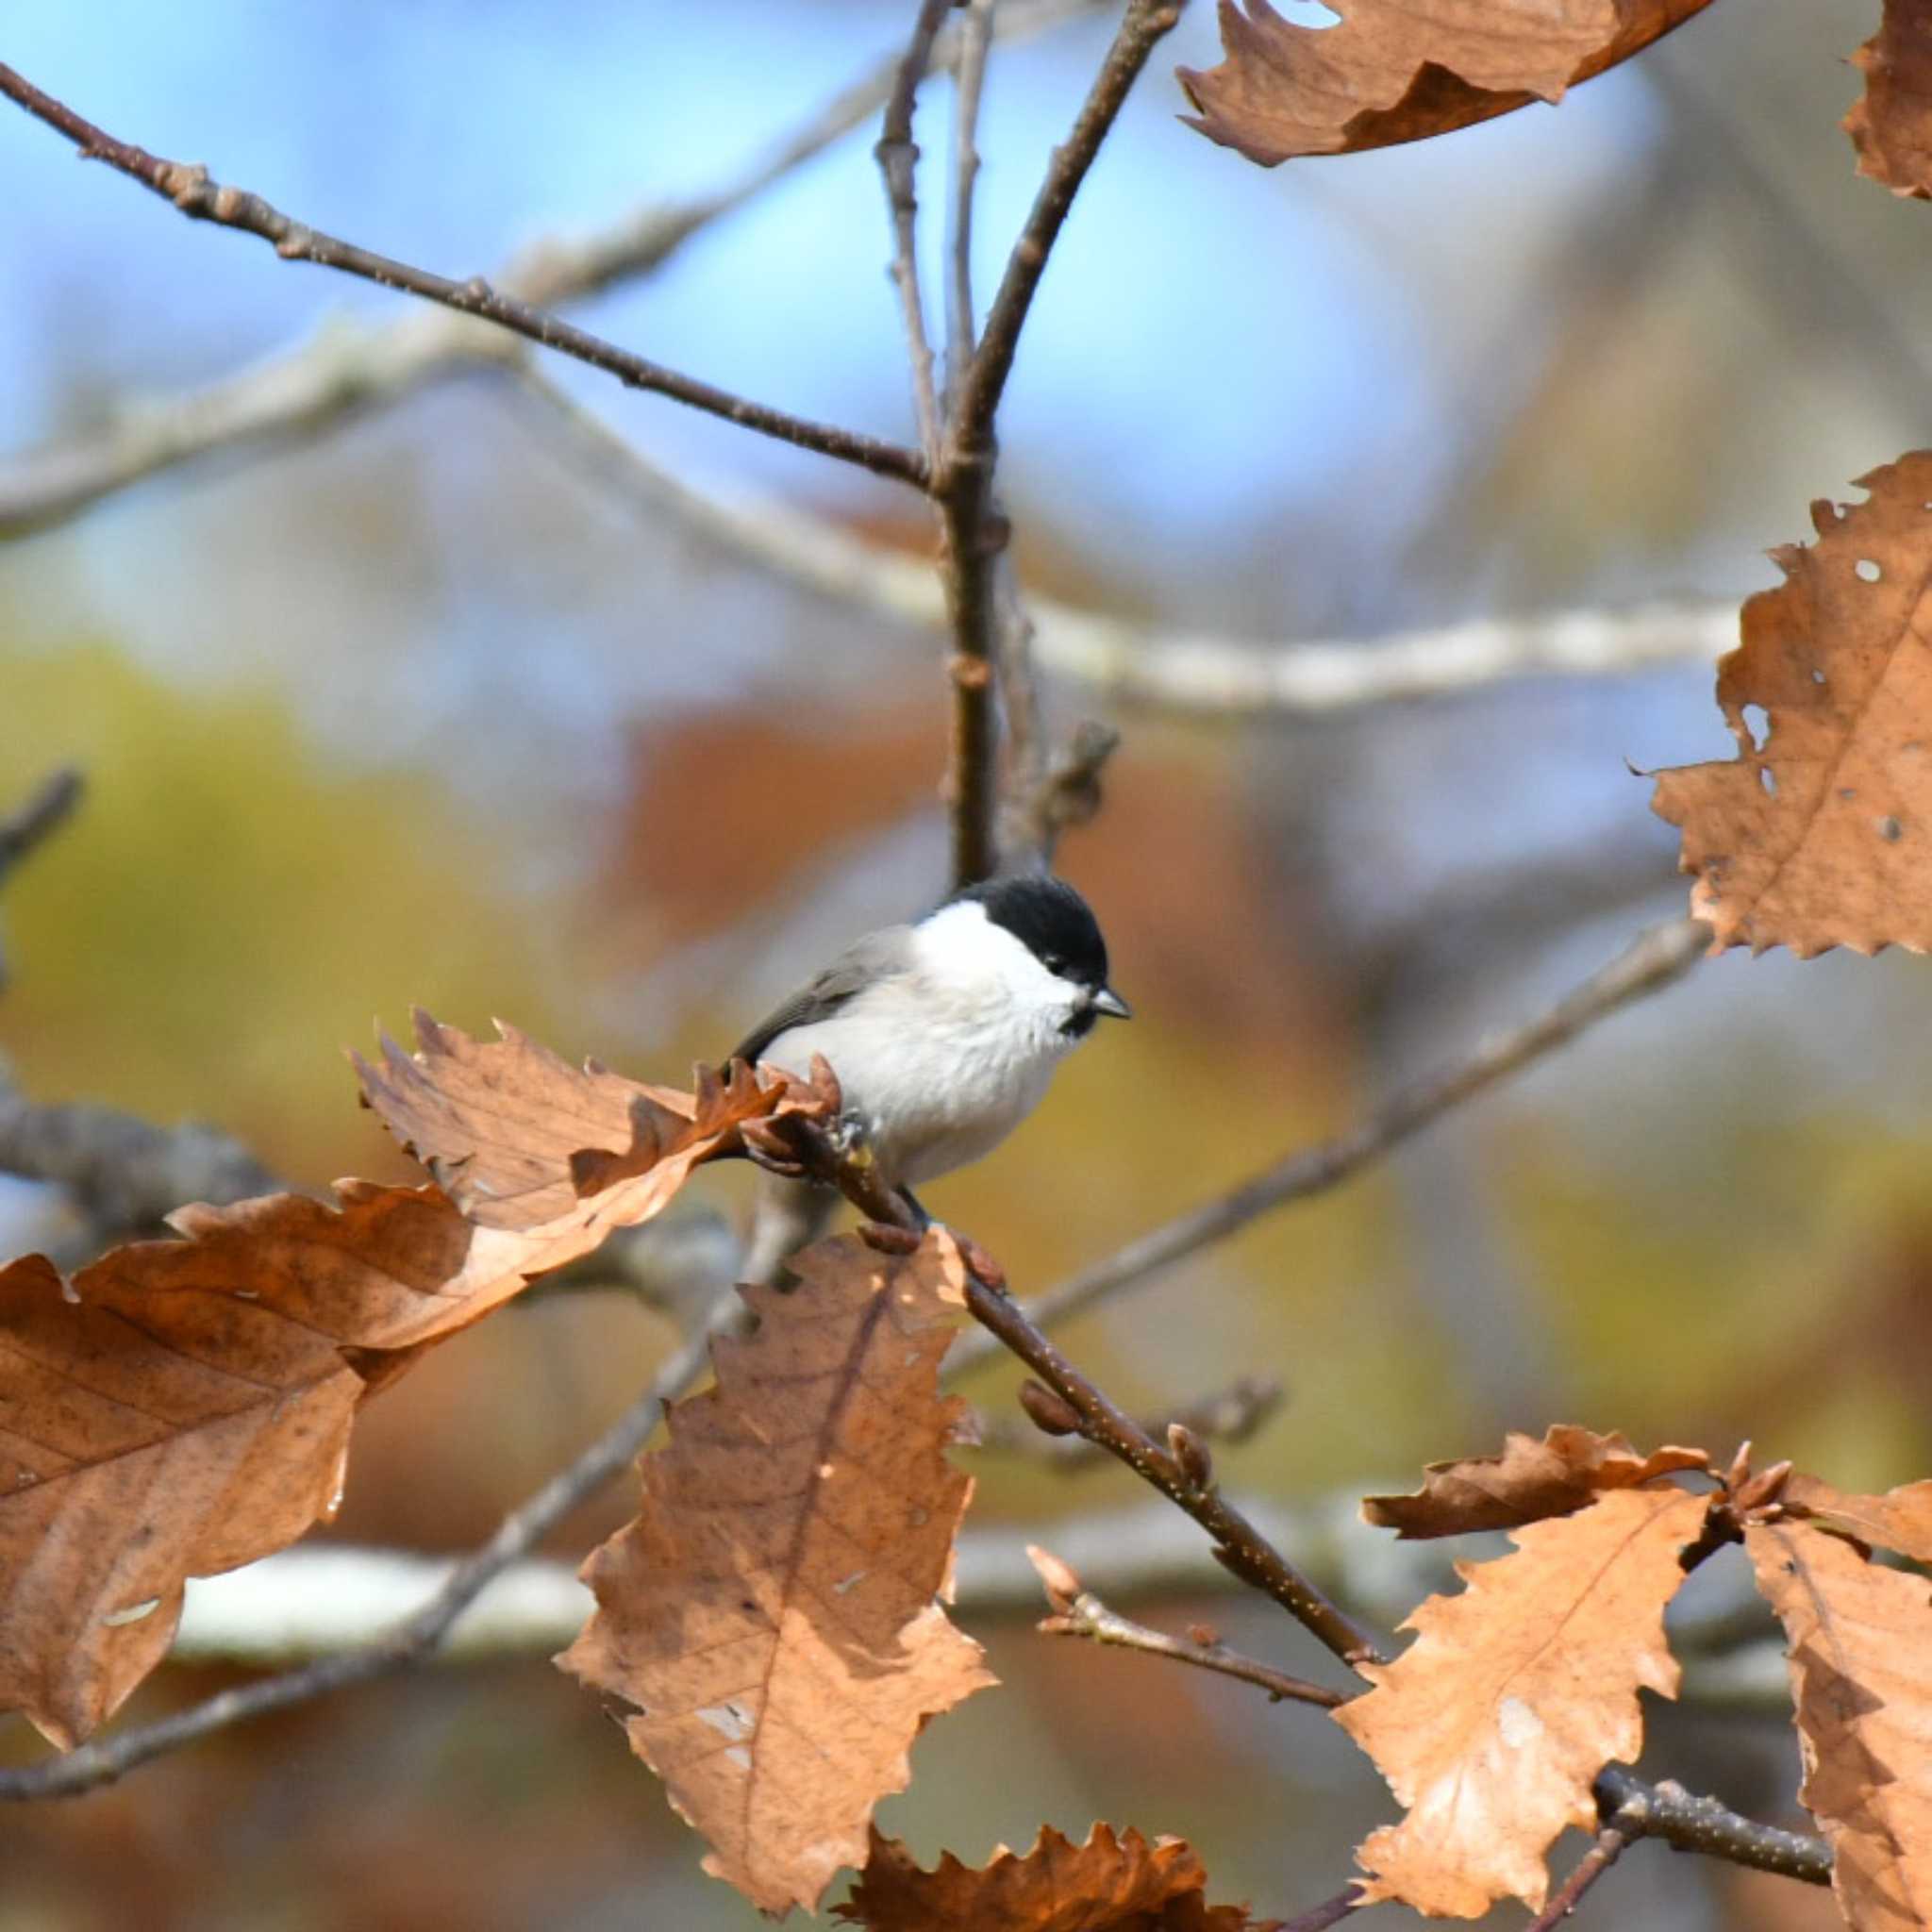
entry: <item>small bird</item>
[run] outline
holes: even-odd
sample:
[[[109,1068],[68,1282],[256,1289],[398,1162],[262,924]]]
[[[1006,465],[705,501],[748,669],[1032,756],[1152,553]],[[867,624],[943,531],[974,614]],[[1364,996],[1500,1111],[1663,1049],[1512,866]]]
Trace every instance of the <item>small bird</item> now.
[[[1040,1103],[1056,1065],[1091,1032],[1100,1016],[1130,1018],[1130,1008],[1109,988],[1107,947],[1093,913],[1076,890],[1054,876],[1000,877],[960,891],[916,924],[882,928],[855,942],[743,1039],[734,1057],[807,1075],[814,1054],[824,1055],[841,1082],[846,1117],[861,1130],[887,1183],[905,1190],[986,1156]],[[752,1273],[774,1264],[772,1245],[809,1236],[809,1218],[787,1232],[755,1233]],[[805,1214],[792,1189],[793,1216]]]

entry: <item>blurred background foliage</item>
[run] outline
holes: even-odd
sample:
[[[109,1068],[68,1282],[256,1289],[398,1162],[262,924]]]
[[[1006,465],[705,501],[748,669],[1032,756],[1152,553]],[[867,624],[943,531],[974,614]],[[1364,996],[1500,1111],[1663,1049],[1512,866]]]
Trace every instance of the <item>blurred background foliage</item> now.
[[[406,1169],[359,1110],[339,1052],[418,1004],[472,1029],[499,1013],[560,1050],[676,1079],[844,937],[930,900],[943,877],[937,644],[762,575],[608,492],[507,386],[473,375],[291,449],[180,473],[0,550],[0,802],[69,759],[89,774],[83,813],[8,887],[0,1045],[28,1093],[218,1121],[298,1185]],[[1065,599],[1266,642],[1769,584],[1763,549],[1805,533],[1807,502],[1925,439],[1927,215],[1856,180],[1838,122],[1876,9],[1731,0],[1573,99],[1418,147],[1259,173],[1178,127],[1174,65],[1213,63],[1212,9],[1196,7],[1124,116],[1052,262],[1002,424],[1024,577]],[[1285,1417],[1222,1464],[1239,1489],[1285,1496],[1403,1483],[1415,1464],[1561,1420],[1790,1457],[1874,1487],[1932,1469],[1927,979],[1919,960],[1730,957],[1480,1103],[1344,1192],[1276,1217],[1069,1331],[1068,1346],[1123,1401],[1152,1408],[1264,1367],[1290,1384]],[[1103,814],[1062,856],[1102,913],[1137,1020],[1070,1062],[1042,1113],[996,1158],[932,1191],[1032,1289],[1357,1114],[1379,1093],[1542,1004],[1682,900],[1669,839],[1627,769],[1729,754],[1705,666],[1542,684],[1302,723],[1209,726],[1129,714]],[[883,0],[536,8],[508,1],[201,8],[196,31],[131,0],[9,8],[7,58],[108,126],[380,248],[456,273],[724,176],[900,39],[908,8]],[[78,1805],[0,1815],[0,1928],[748,1925],[590,1699],[528,1662],[426,1674],[234,1733]],[[967,1857],[1096,1818],[1197,1836],[1222,1894],[1289,1911],[1336,1889],[1349,1842],[1388,1803],[1343,1740],[1231,1685],[1031,1638],[1020,1624],[978,1625],[1007,1683],[926,1738],[888,1827]],[[22,450],[394,302],[180,221],[12,112],[0,119],[0,425]],[[857,133],[643,279],[587,306],[591,327],[789,408],[904,434],[906,387],[869,133]],[[471,1542],[625,1402],[670,1338],[662,1321],[614,1296],[538,1300],[442,1351],[368,1414],[337,1536],[446,1550]],[[661,462],[804,501],[886,543],[930,544],[917,504],[565,366],[558,378]],[[1099,18],[995,55],[984,123],[983,289],[1105,42]],[[1659,1854],[1619,1874],[1625,1922],[1662,1927],[1829,1924],[1822,1901]],[[987,1466],[976,1518],[1051,1543],[1054,1518],[1126,1499],[1129,1478]],[[1796,1769],[1782,1731],[1666,1727],[1731,1802],[1774,1810]],[[1227,1634],[1294,1666],[1307,1645],[1260,1610],[1213,1602]],[[59,1204],[0,1183],[4,1246],[46,1240]],[[142,1690],[138,1717],[221,1681],[177,1671]],[[627,1512],[612,1493],[557,1544],[572,1557]],[[1062,725],[1093,708],[1072,687],[1047,693]],[[1004,1409],[1013,1377],[992,1371],[973,1392]]]

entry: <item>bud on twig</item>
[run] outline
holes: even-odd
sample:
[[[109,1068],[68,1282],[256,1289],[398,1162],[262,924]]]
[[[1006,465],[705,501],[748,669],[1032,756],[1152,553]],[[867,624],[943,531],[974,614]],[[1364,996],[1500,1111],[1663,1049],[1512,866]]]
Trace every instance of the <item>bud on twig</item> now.
[[[1025,1551],[1040,1576],[1050,1605],[1062,1617],[1072,1613],[1082,1591],[1082,1584],[1076,1573],[1061,1558],[1041,1546],[1028,1544]]]
[[[1170,1452],[1182,1473],[1196,1489],[1205,1490],[1211,1485],[1213,1477],[1212,1459],[1207,1445],[1197,1434],[1184,1423],[1176,1421],[1168,1424],[1167,1441]]]
[[[1028,1417],[1042,1433],[1056,1438],[1081,1434],[1081,1419],[1077,1411],[1063,1397],[1038,1382],[1029,1379],[1020,1386],[1018,1400]]]

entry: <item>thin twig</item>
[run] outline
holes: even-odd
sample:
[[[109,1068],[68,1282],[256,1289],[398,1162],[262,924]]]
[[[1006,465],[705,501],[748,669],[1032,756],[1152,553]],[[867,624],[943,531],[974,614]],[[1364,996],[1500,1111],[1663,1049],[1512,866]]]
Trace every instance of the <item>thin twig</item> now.
[[[424,1660],[437,1650],[463,1611],[497,1575],[528,1553],[548,1531],[631,1461],[659,1424],[665,1405],[680,1396],[706,1370],[712,1333],[736,1317],[741,1305],[734,1291],[717,1301],[705,1323],[662,1364],[650,1388],[591,1445],[505,1519],[490,1540],[451,1570],[442,1584],[416,1611],[373,1641],[223,1692],[158,1722],[129,1728],[71,1752],[21,1769],[0,1771],[0,1801],[79,1794],[113,1781],[142,1764],[239,1722],[385,1675]]]
[[[0,461],[0,538],[67,521],[122,488],[215,453],[272,448],[290,437],[318,433],[458,371],[527,361],[525,343],[447,309],[412,308],[391,320],[366,324],[344,317],[333,317],[307,342],[198,390],[142,402],[120,411],[100,431]],[[739,210],[777,181],[879,112],[899,68],[895,55],[873,67],[817,108],[764,155],[719,186],[683,201],[646,205],[584,235],[545,236],[517,252],[491,277],[505,292],[544,308],[585,298],[658,267],[700,229]],[[1001,43],[1018,42],[1095,8],[1099,0],[1008,0],[998,22]],[[958,36],[950,26],[934,51],[936,63],[955,58]]]
[[[1274,1701],[1293,1701],[1333,1709],[1345,1701],[1348,1694],[1285,1673],[1227,1647],[1210,1636],[1199,1640],[1176,1638],[1121,1615],[1081,1584],[1077,1575],[1048,1552],[1029,1545],[1029,1554],[1040,1571],[1054,1613],[1037,1624],[1041,1634],[1076,1637],[1173,1659],[1249,1683],[1267,1690]]]
[[[916,423],[928,471],[937,460],[940,441],[940,413],[917,257],[916,162],[920,152],[912,137],[916,92],[928,68],[940,25],[954,0],[923,0],[885,111],[882,131],[874,152],[882,175],[894,241],[891,274],[897,291],[908,345]]]
[[[1622,1830],[1607,1827],[1601,1831],[1592,1846],[1524,1932],[1551,1932],[1574,1913],[1585,1893],[1606,1873],[1631,1840]]]
[[[1206,1468],[1191,1471],[1174,1450],[1161,1444],[1117,1407],[1036,1328],[1007,1291],[997,1266],[976,1243],[954,1230],[967,1264],[965,1296],[968,1311],[1063,1401],[1080,1433],[1111,1454],[1209,1532],[1214,1557],[1232,1574],[1270,1596],[1350,1666],[1381,1659],[1374,1641],[1287,1559],[1242,1512],[1226,1500]],[[913,1242],[931,1224],[922,1209],[887,1185],[867,1149],[840,1146],[810,1118],[794,1114],[764,1126],[764,1139],[790,1146],[796,1169],[838,1189],[871,1220],[859,1232],[881,1246]],[[747,1131],[746,1141],[756,1152],[759,1142]]]
[[[1159,41],[1178,23],[1184,0],[1130,0],[1126,14],[1066,142],[1057,150],[1021,235],[1010,255],[972,363],[959,391],[949,431],[955,460],[988,442],[1025,320],[1054,245],[1076,194],[1134,84]]]
[[[84,780],[78,769],[67,766],[52,773],[19,808],[0,821],[0,881],[69,818],[79,803],[84,790]]]
[[[1592,1789],[1602,1824],[1629,1838],[1657,1838],[1678,1849],[1720,1857],[1731,1862],[1824,1886],[1830,1883],[1831,1851],[1824,1840],[1754,1822],[1729,1809],[1712,1797],[1692,1795],[1672,1780],[1652,1785],[1621,1766],[1610,1766],[1598,1775]]]
[[[1341,1136],[1286,1158],[1234,1189],[1175,1218],[1038,1298],[1026,1310],[1031,1322],[1049,1328],[1242,1228],[1265,1212],[1333,1190],[1447,1113],[1572,1040],[1611,1013],[1682,978],[1707,950],[1711,929],[1701,922],[1683,917],[1649,929],[1616,958],[1532,1021],[1483,1041],[1466,1059],[1408,1088]],[[998,1353],[995,1345],[976,1337],[958,1346],[951,1366],[961,1373]]]
[[[1196,1481],[1167,1448],[1158,1443],[1061,1354],[1003,1290],[991,1289],[975,1273],[967,1280],[967,1307],[976,1321],[1076,1411],[1083,1436],[1104,1448],[1192,1517],[1213,1538],[1213,1555],[1229,1572],[1271,1597],[1350,1666],[1379,1660],[1380,1653],[1372,1638],[1286,1558],[1211,1481]]]
[[[955,61],[955,102],[948,207],[946,308],[946,394],[948,409],[976,347],[976,317],[973,292],[972,256],[974,202],[980,162],[976,136],[988,54],[994,29],[995,0],[963,0]]]
[[[1161,1434],[1176,1423],[1203,1441],[1238,1445],[1253,1438],[1278,1410],[1285,1396],[1281,1384],[1271,1378],[1245,1376],[1210,1395],[1188,1404],[1143,1426],[1150,1437]],[[1067,1474],[1106,1464],[1107,1456],[1077,1433],[1046,1433],[1038,1419],[1027,1421],[1003,1416],[982,1420],[970,1446],[979,1453],[1025,1457]]]
[[[929,475],[923,454],[876,438],[791,415],[653,362],[495,289],[483,275],[458,281],[378,254],[298,222],[253,193],[215,182],[205,167],[172,161],[112,136],[0,63],[0,91],[40,120],[76,142],[83,158],[102,160],[173,203],[183,215],[263,238],[284,259],[303,260],[408,292],[490,323],[612,375],[627,386],[659,393],[758,432],[922,488]]]
[[[1177,0],[1133,0],[1066,143],[1056,150],[1031,212],[1009,258],[979,343],[952,398],[939,461],[929,473],[928,490],[938,507],[944,545],[943,578],[954,650],[949,664],[954,698],[947,791],[952,830],[952,871],[956,888],[984,878],[998,867],[996,808],[998,581],[1009,529],[994,503],[995,419],[1024,325],[1041,274],[1077,191],[1153,47],[1179,20]]]
[[[1359,1908],[1363,1902],[1357,1885],[1352,1883],[1334,1897],[1282,1924],[1277,1932],[1325,1932]]]

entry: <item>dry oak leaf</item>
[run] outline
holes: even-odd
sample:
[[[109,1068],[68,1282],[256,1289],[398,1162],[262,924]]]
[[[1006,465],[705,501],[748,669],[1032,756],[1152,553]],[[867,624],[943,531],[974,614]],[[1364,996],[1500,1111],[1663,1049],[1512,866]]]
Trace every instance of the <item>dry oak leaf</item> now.
[[[583,1570],[599,1606],[562,1666],[634,1707],[625,1726],[634,1749],[664,1780],[673,1805],[713,1846],[704,1864],[771,1913],[815,1902],[840,1867],[862,1863],[874,1805],[908,1782],[908,1749],[925,1721],[993,1681],[976,1646],[946,1619],[955,1538],[973,1486],[944,1454],[962,1404],[938,1394],[938,1369],[962,1305],[966,1271],[952,1237],[935,1228],[910,1257],[883,1256],[851,1236],[821,1243],[791,1258],[796,1289],[742,1291],[758,1322],[752,1335],[713,1342],[716,1386],[672,1409],[667,1445],[641,1460],[641,1514],[591,1557]]]
[[[1225,59],[1212,71],[1179,70],[1178,77],[1199,113],[1189,125],[1264,166],[1296,156],[1362,151],[1443,134],[1541,100],[1555,103],[1572,87],[1627,58],[1701,9],[1708,0],[1331,0],[1341,24],[1316,28],[1289,23],[1263,0],[1221,0],[1219,17]]]
[[[692,1093],[635,1082],[592,1063],[576,1068],[500,1021],[496,1041],[478,1041],[417,1010],[413,1017],[419,1051],[408,1055],[385,1035],[380,1068],[352,1054],[365,1101],[406,1149],[423,1162],[467,1218],[480,1225],[521,1230],[573,1213],[582,1195],[642,1176],[651,1191],[682,1179],[691,1166],[733,1146],[735,1130],[747,1120],[811,1108],[807,1088],[762,1088],[748,1069],[734,1063],[724,1079],[700,1066]],[[647,1217],[625,1213],[621,1201],[613,1208],[623,1223]]]
[[[1807,1524],[1747,1525],[1744,1538],[1760,1590],[1784,1624],[1806,1780],[1799,1793],[1833,1847],[1833,1890],[1856,1932],[1900,1932],[1932,1925],[1932,1585],[1919,1574],[1876,1566],[1845,1540]]]
[[[1816,1477],[1795,1473],[1788,1479],[1779,1499],[1786,1515],[1823,1522],[1826,1526],[1844,1530],[1867,1545],[1887,1548],[1920,1563],[1932,1564],[1932,1479],[1896,1487],[1881,1496],[1842,1491]]]
[[[1806,958],[1842,944],[1869,954],[1894,942],[1921,952],[1932,945],[1932,451],[1915,452],[1857,480],[1871,494],[1863,505],[1812,505],[1819,542],[1773,552],[1788,581],[1745,601],[1740,644],[1719,663],[1717,698],[1739,745],[1739,757],[1659,773],[1652,808],[1684,831],[1680,868],[1696,875],[1690,909],[1714,926],[1713,947],[1785,945]],[[1769,724],[1760,743],[1745,714],[1761,707]]]
[[[334,1512],[356,1407],[427,1348],[494,1310],[534,1277],[593,1249],[614,1225],[648,1219],[666,1204],[696,1161],[728,1144],[747,1108],[776,1106],[774,1095],[746,1096],[744,1080],[666,1109],[646,1148],[634,1143],[615,1186],[576,1198],[551,1219],[516,1227],[472,1225],[440,1191],[339,1182],[335,1206],[283,1193],[221,1208],[185,1207],[170,1219],[181,1238],[123,1245],[66,1280],[42,1257],[0,1268],[0,1707],[23,1709],[50,1740],[67,1749],[97,1728],[167,1651],[178,1620],[185,1578],[230,1570],[285,1545]]]
[[[1932,27],[1923,0],[1886,0],[1879,31],[1851,58],[1865,75],[1865,91],[1842,122],[1857,151],[1857,172],[1903,196],[1932,196]]]
[[[1369,1524],[1395,1530],[1402,1539],[1423,1539],[1501,1529],[1575,1512],[1607,1491],[1639,1486],[1674,1472],[1707,1469],[1710,1457],[1701,1449],[1669,1445],[1641,1457],[1620,1431],[1603,1436],[1576,1425],[1552,1425],[1541,1441],[1513,1430],[1499,1456],[1441,1461],[1426,1465],[1424,1486],[1413,1494],[1364,1498],[1360,1512]]]
[[[931,1873],[922,1870],[905,1845],[874,1832],[871,1856],[848,1903],[834,1907],[834,1916],[863,1925],[870,1932],[1272,1932],[1281,1922],[1252,1920],[1243,1907],[1206,1906],[1207,1871],[1190,1844],[1168,1836],[1150,1842],[1132,1827],[1118,1836],[1108,1824],[1095,1824],[1085,1845],[1076,1845],[1052,1827],[1043,1827],[1032,1850],[1023,1856],[1001,1846],[983,1869],[969,1868],[948,1852]]]
[[[1356,1855],[1365,1872],[1364,1902],[1396,1899],[1430,1915],[1475,1918],[1507,1894],[1541,1909],[1547,1890],[1546,1849],[1566,1824],[1594,1825],[1591,1784],[1607,1762],[1638,1758],[1641,1739],[1639,1688],[1674,1697],[1680,1674],[1664,1642],[1663,1611],[1682,1578],[1678,1553],[1699,1534],[1708,1499],[1673,1489],[1613,1491],[1577,1514],[1514,1531],[1518,1551],[1491,1562],[1457,1565],[1467,1591],[1428,1599],[1403,1625],[1421,1634],[1394,1664],[1363,1667],[1374,1688],[1335,1710],[1335,1718],[1375,1760],[1408,1816],[1372,1834]]]

